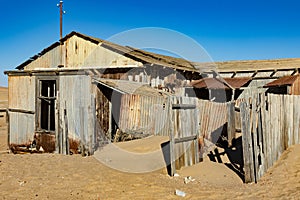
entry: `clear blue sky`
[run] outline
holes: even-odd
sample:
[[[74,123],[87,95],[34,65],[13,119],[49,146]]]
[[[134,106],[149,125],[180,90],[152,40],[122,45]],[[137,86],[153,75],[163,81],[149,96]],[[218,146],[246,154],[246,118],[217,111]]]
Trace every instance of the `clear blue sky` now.
[[[187,35],[201,44],[207,51],[214,61],[256,59],[291,58],[300,57],[300,1],[296,0],[190,0],[179,1],[172,0],[130,1],[96,0],[64,0],[64,9],[68,12],[64,17],[64,35],[74,30],[93,36],[105,39],[120,32],[135,28],[146,27],[159,27],[171,29]],[[0,17],[1,21],[0,42],[0,85],[7,85],[7,80],[2,71],[12,69],[59,39],[59,11],[56,5],[60,0],[1,0],[1,6]]]

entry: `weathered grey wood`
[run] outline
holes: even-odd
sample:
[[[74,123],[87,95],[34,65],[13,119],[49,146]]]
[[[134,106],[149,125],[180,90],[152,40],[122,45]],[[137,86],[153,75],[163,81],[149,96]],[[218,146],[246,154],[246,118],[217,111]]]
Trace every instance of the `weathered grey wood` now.
[[[262,157],[263,173],[265,173],[267,171],[268,167],[267,167],[268,165],[266,155],[267,157],[267,144],[268,146],[267,139],[267,134],[266,136],[267,129],[266,120],[267,122],[266,107],[266,101],[265,94],[261,94],[261,105],[260,114],[261,128],[260,132],[261,136],[261,143],[262,147],[261,149]]]
[[[196,105],[192,104],[173,104],[172,107],[172,109],[195,109],[196,107]]]
[[[259,147],[257,142],[258,138],[257,131],[258,124],[257,109],[257,95],[254,95],[253,99],[252,100],[252,134],[253,152],[253,165],[254,181],[257,182],[258,178],[258,169],[259,165],[258,165]]]
[[[299,117],[300,111],[299,106],[297,102],[300,102],[300,100],[299,96],[293,96],[293,124],[291,124],[293,128],[293,134],[292,132],[294,142],[294,144],[300,144],[300,139],[299,141],[300,136],[300,132],[299,130],[300,122],[299,124],[300,119],[300,115]],[[292,146],[293,142],[291,142],[291,144]]]
[[[58,153],[59,153],[59,139],[60,127],[60,123],[59,108],[60,108],[59,103],[59,90],[57,93],[57,98],[55,102],[55,152]]]
[[[227,123],[228,143],[230,147],[232,144],[232,139],[236,138],[235,137],[235,131],[236,133],[235,124],[235,109],[234,105],[235,106],[233,102],[231,102],[227,104]]]
[[[32,115],[36,113],[33,111],[26,110],[20,109],[9,108],[9,110],[8,108],[9,112],[23,113],[26,114],[32,114]]]
[[[174,114],[172,109],[169,110],[170,122],[170,135],[169,133],[170,141],[170,171],[171,169],[170,173],[171,177],[172,175],[173,177],[176,172],[175,163],[175,148],[174,131]]]
[[[85,139],[84,130],[85,125],[84,127],[85,122],[84,117],[84,107],[80,107],[79,109],[80,117],[80,140],[81,152],[82,156],[85,156],[85,141],[86,143]]]
[[[191,141],[196,140],[197,139],[197,135],[195,135],[191,136],[183,137],[179,138],[175,138],[175,144],[180,143]]]
[[[64,122],[65,120],[65,132],[64,130],[65,134],[64,136],[65,148],[64,146],[65,150],[65,154],[68,155],[70,154],[70,149],[69,140],[68,125],[68,117],[67,110],[64,115],[65,119]]]
[[[96,145],[96,99],[95,95],[91,95],[91,103],[89,117],[90,117],[89,124],[90,128],[88,129],[90,130],[89,133],[90,134],[89,137],[90,137],[89,150],[90,154],[94,154],[95,149]],[[109,134],[108,139],[110,143],[111,141],[111,134]]]
[[[10,144],[10,136],[11,138],[10,131],[10,124],[11,126],[10,121],[10,115],[8,109],[6,112],[6,121],[8,125],[7,130],[7,135],[8,133],[7,138],[7,145],[9,148]]]
[[[246,102],[241,102],[240,107],[241,114],[242,136],[243,149],[244,169],[244,177],[245,175],[244,182],[246,183],[250,183],[254,181],[252,164],[253,164],[252,144],[251,137],[251,130],[250,132],[251,122],[249,126],[250,119],[250,115],[249,110],[247,107],[247,106]]]
[[[66,155],[67,154],[66,149],[67,139],[66,137],[67,127],[68,129],[67,124],[67,109],[66,102],[64,102],[63,118],[64,119],[63,122],[63,126],[64,128],[62,134],[62,154]]]

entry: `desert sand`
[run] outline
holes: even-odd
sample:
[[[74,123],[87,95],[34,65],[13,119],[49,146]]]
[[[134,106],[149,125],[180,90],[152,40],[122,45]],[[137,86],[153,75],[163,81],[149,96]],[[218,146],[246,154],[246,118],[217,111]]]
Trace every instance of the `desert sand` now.
[[[202,162],[194,166],[184,168],[178,171],[179,177],[171,177],[167,175],[165,167],[154,171],[145,173],[128,173],[116,170],[107,166],[105,162],[100,162],[95,156],[83,157],[79,155],[35,154],[16,154],[8,153],[7,144],[7,127],[4,120],[0,118],[0,199],[179,199],[184,198],[175,195],[176,189],[186,192],[186,199],[299,199],[300,195],[300,145],[293,146],[283,153],[280,159],[266,174],[257,184],[243,184],[240,177],[223,164],[212,162],[207,158]],[[120,143],[115,146],[129,152],[143,152],[141,153],[156,151],[160,147],[159,143],[165,141],[166,138],[159,138],[151,137],[143,140]],[[190,176],[195,180],[185,184],[184,177]],[[105,156],[112,156],[114,152],[107,154]],[[125,162],[127,158],[122,158]],[[2,96],[0,99],[7,98]],[[111,157],[112,160],[117,157]]]

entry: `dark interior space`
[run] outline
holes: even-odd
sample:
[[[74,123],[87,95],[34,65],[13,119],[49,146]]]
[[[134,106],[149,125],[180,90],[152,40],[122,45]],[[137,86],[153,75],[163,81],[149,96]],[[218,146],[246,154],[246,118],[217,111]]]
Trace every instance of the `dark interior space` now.
[[[44,130],[53,131],[55,131],[55,109],[56,89],[56,81],[54,80],[42,80],[40,86],[41,84],[40,93],[40,98],[41,102],[40,107],[41,112],[40,113],[40,128]]]
[[[120,110],[121,100],[122,94],[116,91],[101,84],[98,84],[97,86],[105,97],[107,98],[107,100],[111,102],[111,116],[107,116],[111,119],[111,137],[112,141],[114,137],[116,133],[116,132],[119,127],[118,122],[119,124]],[[109,123],[108,119],[107,118],[107,123]]]
[[[268,88],[268,91],[267,89],[266,93],[279,94],[288,94],[288,90],[287,86],[280,86],[276,87],[272,87]]]

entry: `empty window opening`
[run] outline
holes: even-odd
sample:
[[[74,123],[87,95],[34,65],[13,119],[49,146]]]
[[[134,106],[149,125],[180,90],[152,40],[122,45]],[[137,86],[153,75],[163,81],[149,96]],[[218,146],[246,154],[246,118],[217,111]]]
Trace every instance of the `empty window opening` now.
[[[50,131],[55,131],[55,110],[56,90],[56,81],[54,80],[41,80],[40,83],[40,91],[39,95],[40,103],[40,124],[40,129]]]

